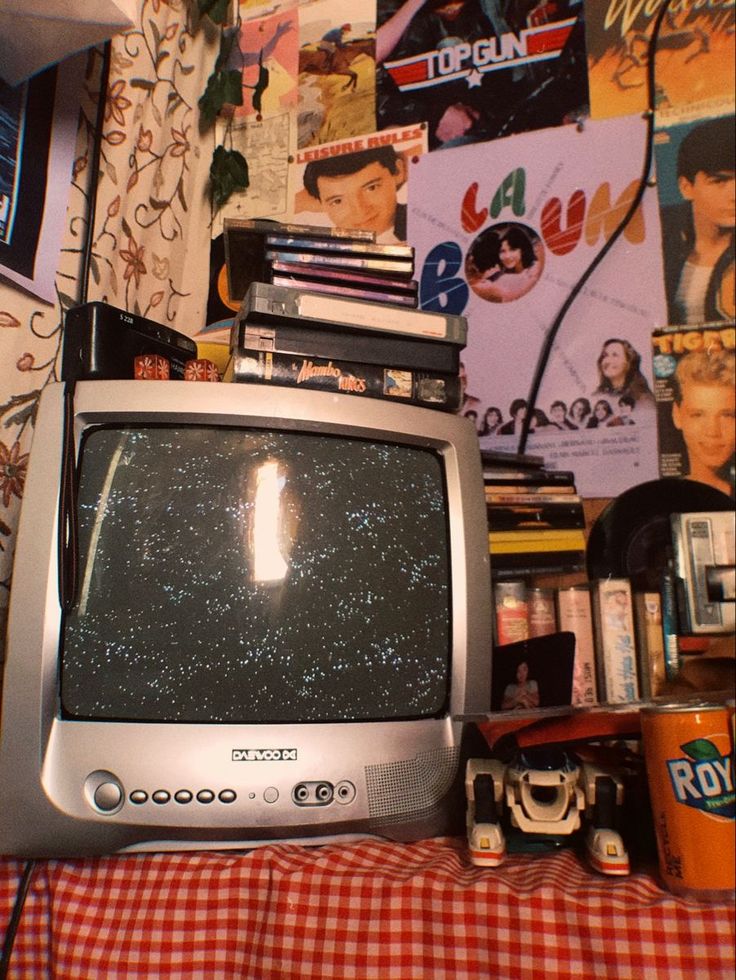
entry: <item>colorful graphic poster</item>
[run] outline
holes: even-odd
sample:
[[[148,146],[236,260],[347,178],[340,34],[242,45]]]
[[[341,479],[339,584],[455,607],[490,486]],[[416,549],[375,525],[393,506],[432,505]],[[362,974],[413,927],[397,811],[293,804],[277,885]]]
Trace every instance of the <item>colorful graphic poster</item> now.
[[[736,490],[736,428],[733,421],[736,408],[735,366],[736,331],[733,321],[705,325],[695,328],[654,330],[652,338],[654,385],[658,416],[660,476],[665,477],[682,477],[707,484],[723,493],[733,496]]]
[[[669,323],[673,325],[694,325],[721,320],[732,320],[736,314],[735,282],[736,184],[736,118],[732,114],[672,126],[655,133],[655,155],[662,234],[662,247]]]
[[[422,308],[467,315],[470,338],[463,355],[466,392],[462,413],[474,415],[483,447],[516,452],[535,368],[549,330],[564,302],[623,217],[637,189],[645,141],[645,123],[640,116],[564,127],[418,157],[409,181],[409,242],[415,247]],[[657,477],[656,415],[651,384],[651,330],[666,321],[657,198],[652,188],[628,226],[573,303],[554,341],[536,402],[527,452],[541,454],[549,465],[574,470],[580,492],[590,497],[615,495],[634,485]]]
[[[346,4],[341,0],[316,0],[299,7],[300,22],[298,78],[298,147],[303,148],[374,131],[376,127],[375,98],[375,0],[359,4]]]
[[[293,180],[293,219],[295,223],[337,228],[343,230],[357,229],[374,232],[377,242],[405,242],[407,233],[407,182],[412,160],[427,150],[426,127],[416,125],[401,129],[389,130],[299,151],[290,169],[290,176]]]
[[[683,111],[690,113],[699,105],[701,115],[711,115],[722,110],[723,100],[732,100],[736,81],[735,64],[735,12],[733,0],[708,0],[704,2],[671,3],[662,23],[655,58],[656,107],[659,115],[675,118]],[[647,108],[647,77],[650,39],[660,3],[629,0],[595,0],[586,4],[586,27],[591,109],[593,119],[640,113]]]
[[[234,53],[232,60],[233,67],[242,68],[243,86],[243,105],[236,109],[235,117],[263,117],[283,112],[297,106],[297,86],[299,29],[297,8],[294,7],[242,22],[239,37],[239,50]]]
[[[378,128],[427,121],[430,150],[466,144],[557,125],[588,114],[587,72],[582,0],[518,0],[512,4],[495,0],[379,0],[376,39]]]

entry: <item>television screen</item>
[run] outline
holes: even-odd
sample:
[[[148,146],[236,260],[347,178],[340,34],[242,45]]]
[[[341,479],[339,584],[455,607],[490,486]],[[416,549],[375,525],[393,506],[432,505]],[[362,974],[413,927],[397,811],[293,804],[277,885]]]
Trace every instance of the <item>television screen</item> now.
[[[433,717],[446,710],[449,687],[451,638],[449,517],[442,460],[433,449],[368,439],[296,431],[199,425],[104,426],[88,430],[82,445],[78,495],[80,570],[77,605],[64,622],[60,697],[65,718],[143,721],[268,723],[364,721]]]

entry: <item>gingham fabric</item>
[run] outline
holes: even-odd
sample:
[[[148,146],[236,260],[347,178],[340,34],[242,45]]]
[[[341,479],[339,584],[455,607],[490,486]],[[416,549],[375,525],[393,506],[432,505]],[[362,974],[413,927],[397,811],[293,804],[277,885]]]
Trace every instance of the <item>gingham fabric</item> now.
[[[571,849],[544,856],[512,855],[500,869],[478,869],[470,864],[461,839],[435,839],[409,845],[370,840],[310,848],[297,845],[271,845],[246,852],[156,854],[39,862],[26,902],[9,971],[9,980],[119,980],[131,978],[179,980],[381,978],[442,980],[446,978],[644,978],[733,980],[736,964],[734,952],[734,904],[689,903],[663,891],[648,872],[611,880],[592,874]],[[16,859],[0,859],[0,932],[6,928],[23,864]]]

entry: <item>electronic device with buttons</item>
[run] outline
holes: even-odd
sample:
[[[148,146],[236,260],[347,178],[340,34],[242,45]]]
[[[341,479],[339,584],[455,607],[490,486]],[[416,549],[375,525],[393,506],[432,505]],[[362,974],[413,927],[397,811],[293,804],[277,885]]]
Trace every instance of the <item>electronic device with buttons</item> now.
[[[271,840],[320,841],[359,834],[406,840],[461,831],[464,812],[462,758],[467,719],[490,709],[490,578],[482,472],[475,430],[469,420],[434,410],[320,392],[252,385],[188,385],[135,381],[78,381],[70,420],[75,461],[77,589],[70,604],[61,601],[59,553],[72,545],[58,529],[65,385],[49,384],[40,401],[17,538],[0,722],[0,853],[21,856],[72,856],[142,850],[245,847]]]

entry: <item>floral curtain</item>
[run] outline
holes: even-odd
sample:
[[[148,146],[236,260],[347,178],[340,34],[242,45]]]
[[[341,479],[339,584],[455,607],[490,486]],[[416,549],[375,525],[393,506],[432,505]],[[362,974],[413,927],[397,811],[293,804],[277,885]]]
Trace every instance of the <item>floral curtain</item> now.
[[[112,39],[109,80],[106,86],[99,175],[88,282],[82,283],[82,254],[87,233],[94,137],[103,54],[99,48],[88,51],[76,150],[69,192],[64,241],[56,277],[56,303],[48,304],[0,279],[0,661],[2,654],[16,530],[22,501],[38,398],[46,384],[59,379],[63,320],[66,310],[85,296],[148,317],[192,336],[204,325],[208,285],[211,214],[207,196],[207,177],[214,144],[212,132],[201,133],[197,103],[211,71],[220,42],[207,22],[198,22],[189,0],[140,0],[137,25],[127,33]]]

